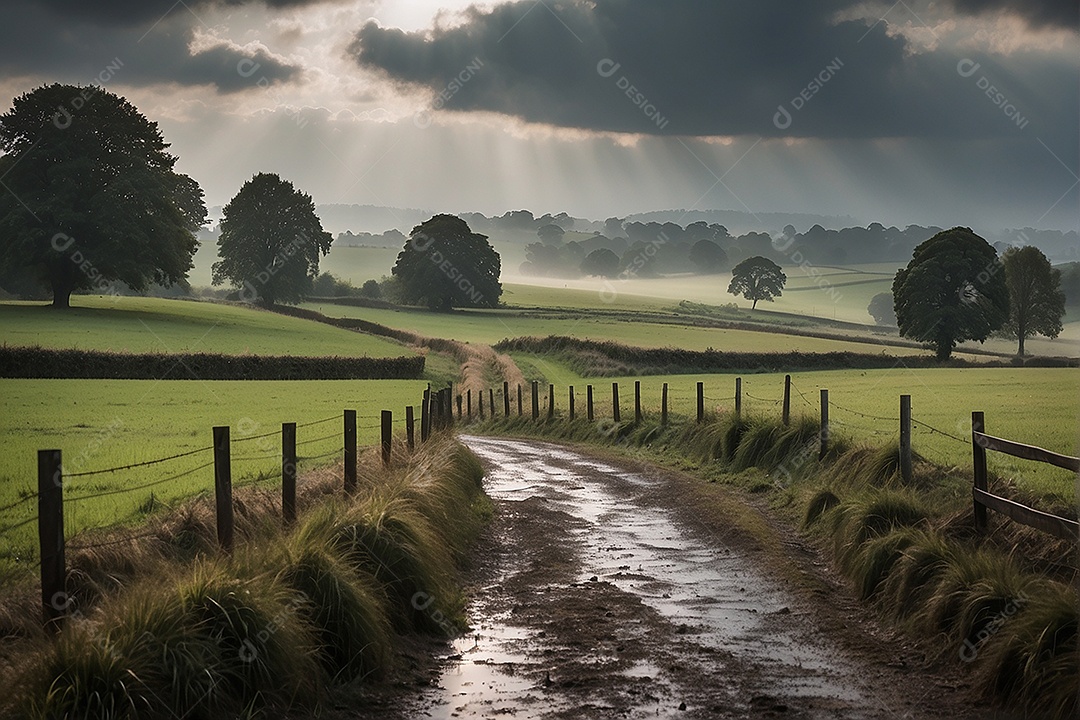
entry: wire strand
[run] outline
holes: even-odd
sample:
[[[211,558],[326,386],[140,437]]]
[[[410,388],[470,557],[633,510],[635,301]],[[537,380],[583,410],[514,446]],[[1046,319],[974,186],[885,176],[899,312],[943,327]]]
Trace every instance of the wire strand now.
[[[207,468],[215,464],[212,460],[199,466],[180,473],[147,483],[136,486],[121,488],[114,490],[104,491],[99,493],[68,497],[64,500],[65,504],[91,499],[133,492],[155,486],[181,478]]]
[[[62,477],[69,478],[84,477],[114,472],[141,467],[150,466],[193,455],[213,450],[213,446],[201,448],[158,459],[105,469],[72,473],[64,473]]]

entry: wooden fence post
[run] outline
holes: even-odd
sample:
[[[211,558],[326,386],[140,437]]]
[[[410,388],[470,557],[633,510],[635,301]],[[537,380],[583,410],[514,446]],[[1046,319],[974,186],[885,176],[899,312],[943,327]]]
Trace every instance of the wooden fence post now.
[[[619,403],[619,396],[618,383],[613,381],[612,386],[613,410],[613,419],[616,423],[621,421],[621,415]]]
[[[574,386],[569,386],[568,396],[569,418],[572,422],[575,418],[575,399]]]
[[[700,381],[696,384],[697,402],[697,423],[702,423],[704,420],[704,383]]]
[[[484,404],[483,391],[478,389],[477,396],[478,416],[481,421],[485,418]]]
[[[899,462],[902,481],[906,484],[911,482],[912,476],[911,418],[911,395],[900,395],[900,455]]]
[[[444,397],[445,427],[452,427],[454,423],[453,406],[453,386],[451,383],[444,391]]]
[[[357,457],[356,410],[344,410],[344,489],[346,493],[353,493],[356,487]]]
[[[554,384],[549,384],[548,403],[548,412],[547,416],[549,420],[554,418],[555,407],[554,388]]]
[[[430,439],[433,430],[439,428],[439,391],[430,394],[429,399],[430,407],[428,413],[428,432],[427,439]]]
[[[60,631],[65,612],[69,605],[66,590],[65,540],[64,536],[62,458],[61,450],[38,450],[38,524],[42,614],[45,627],[54,631]]]
[[[381,413],[381,435],[382,455],[383,465],[390,465],[391,456],[393,425],[393,415],[391,410],[383,410]]]
[[[466,397],[467,417],[470,422],[472,418],[472,390],[468,389],[466,392]]]
[[[509,383],[505,380],[503,383],[503,395],[504,413],[504,417],[509,417],[511,412],[510,406],[509,387]]]
[[[641,403],[641,385],[640,381],[635,381],[634,385],[635,397],[635,422],[640,423],[643,418]]]
[[[232,496],[230,442],[230,430],[228,426],[215,426],[213,430],[216,513],[217,534],[219,545],[227,552],[231,552],[233,545],[233,529],[234,531]]]
[[[974,433],[985,433],[984,412],[972,412],[971,420],[972,436],[971,441],[973,456],[973,487],[986,492],[988,487],[986,456],[986,449],[975,437]],[[983,504],[973,497],[973,508],[975,528],[979,532],[984,532],[987,528],[987,513],[986,508]]]
[[[829,436],[829,394],[827,389],[820,389],[820,434],[819,459],[823,459],[826,455]]]
[[[493,388],[489,388],[489,404],[490,416],[493,420],[496,414],[495,405],[494,392]]]
[[[587,420],[592,421],[594,420],[593,386],[591,384],[587,386]]]
[[[407,446],[410,451],[415,450],[414,425],[414,410],[413,406],[406,406],[405,410],[406,424],[406,432]]]
[[[790,424],[790,404],[791,382],[791,375],[785,375],[783,400],[782,409],[782,423],[786,426]]]
[[[662,388],[662,400],[661,423],[665,427],[668,422],[668,383],[663,383]]]
[[[539,414],[538,381],[532,381],[531,386],[532,412],[532,416],[533,420],[538,420]]]
[[[736,418],[741,418],[742,400],[742,377],[736,377],[735,382],[734,411]]]
[[[296,423],[282,423],[282,508],[283,522],[285,526],[290,526],[296,521],[296,482],[297,468],[296,445]]]
[[[459,422],[463,419],[463,397],[459,392],[456,397],[457,413],[457,417]]]
[[[517,388],[517,412],[518,416],[523,416],[522,390],[522,385],[518,383]]]
[[[421,442],[425,442],[428,438],[430,418],[429,416],[430,410],[430,389],[424,389],[421,407],[421,412],[420,435]]]

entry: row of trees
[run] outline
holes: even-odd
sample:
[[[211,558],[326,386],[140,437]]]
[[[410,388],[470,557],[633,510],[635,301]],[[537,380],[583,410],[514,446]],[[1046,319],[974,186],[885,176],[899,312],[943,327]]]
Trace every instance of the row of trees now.
[[[197,246],[195,234],[207,218],[202,192],[194,180],[173,170],[176,162],[158,128],[121,97],[97,88],[88,98],[84,88],[52,84],[20,96],[0,119],[0,173],[8,190],[0,198],[0,265],[28,267],[53,290],[53,305],[67,308],[72,291],[102,288],[101,284],[119,280],[137,291],[155,283],[166,286],[184,281]],[[1034,334],[1057,337],[1065,307],[1060,274],[1036,247],[1011,248],[1000,259],[996,249],[966,227],[937,233],[914,249],[912,260],[894,279],[891,302],[900,334],[932,344],[939,358],[948,358],[956,344],[1004,332],[1018,339],[1021,356],[1026,338]],[[319,259],[329,251],[333,238],[323,229],[311,197],[275,174],[260,173],[245,183],[223,210],[218,245],[220,259],[213,267],[213,284],[232,283],[242,299],[270,305],[310,295],[319,276]],[[538,267],[571,263],[580,273],[607,276],[628,272],[636,276],[657,275],[665,259],[685,251],[689,262],[706,271],[727,265],[728,247],[776,249],[769,235],[751,233],[734,241],[723,227],[697,223],[686,227],[627,223],[627,242],[599,235],[582,242],[562,243],[566,231],[553,221],[535,228],[540,242],[530,246],[529,262]],[[392,270],[402,301],[444,310],[461,306],[497,307],[501,293],[501,259],[486,238],[458,216],[437,215],[413,228]],[[787,277],[765,252],[736,264],[728,291],[756,302],[779,297]],[[77,113],[62,116],[56,111],[77,96],[84,99]],[[876,297],[869,308],[878,318],[887,315],[888,303]],[[678,233],[682,241],[673,244],[670,233]]]

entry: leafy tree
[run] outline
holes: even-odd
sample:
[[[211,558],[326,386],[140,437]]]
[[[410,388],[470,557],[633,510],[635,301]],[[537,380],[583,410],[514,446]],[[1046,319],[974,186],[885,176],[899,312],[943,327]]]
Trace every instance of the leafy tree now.
[[[382,294],[379,282],[373,279],[365,281],[360,290],[360,296],[371,299],[380,299]]]
[[[611,250],[606,248],[600,248],[589,253],[582,261],[580,268],[583,274],[605,277],[612,277],[618,274],[619,270],[620,260],[619,256]]]
[[[714,273],[721,272],[728,262],[728,257],[725,251],[716,243],[711,240],[703,239],[695,243],[690,249],[689,258],[696,271],[700,273]]]
[[[322,227],[311,196],[298,190],[289,182],[272,173],[259,173],[244,184],[233,199],[224,207],[218,242],[220,260],[212,266],[212,283],[216,285],[229,281],[240,290],[241,299],[270,307],[278,302],[295,302],[311,292],[312,282],[318,275],[320,255],[328,254],[333,238]]]
[[[727,291],[735,296],[741,294],[744,298],[753,302],[752,309],[756,309],[756,305],[759,300],[771,301],[782,294],[782,290],[787,278],[778,264],[764,257],[754,256],[744,260],[737,265],[732,270],[733,277]]]
[[[561,243],[566,231],[557,224],[549,223],[542,226],[537,230],[537,234],[543,243],[557,245]]]
[[[1065,311],[1065,296],[1060,287],[1061,272],[1053,268],[1044,254],[1034,246],[1007,249],[1002,257],[1009,298],[1009,316],[1002,329],[1007,336],[1018,340],[1018,355],[1022,357],[1025,353],[1025,338],[1038,334],[1055,339],[1063,329],[1061,321]]]
[[[874,295],[871,299],[867,309],[868,313],[872,316],[877,324],[882,325],[894,326],[897,322],[892,292],[884,292]]]
[[[893,296],[900,335],[932,344],[939,360],[947,360],[956,344],[969,340],[983,341],[1006,322],[1009,314],[1009,295],[997,253],[989,243],[968,228],[957,227],[938,233],[916,247],[907,267],[898,271],[893,281]]]
[[[185,279],[198,244],[195,234],[207,218],[202,191],[194,180],[173,170],[176,161],[157,127],[124,98],[99,88],[55,84],[43,86],[14,99],[11,109],[0,117],[0,175],[6,188],[0,190],[0,267],[29,269],[35,280],[51,288],[54,307],[69,308],[71,294],[78,290],[103,289],[116,280],[139,292],[154,284],[168,286]]]
[[[484,235],[472,232],[465,220],[452,215],[440,214],[413,228],[409,238],[398,257],[392,273],[401,280],[402,300],[408,303],[425,304],[432,309],[448,311],[455,307],[497,307],[502,291],[500,282],[501,260]]]

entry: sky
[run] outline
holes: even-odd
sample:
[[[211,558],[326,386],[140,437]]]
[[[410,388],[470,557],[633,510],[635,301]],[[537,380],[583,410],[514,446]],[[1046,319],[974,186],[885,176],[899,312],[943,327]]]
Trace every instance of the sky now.
[[[0,24],[0,110],[9,109],[13,98],[45,83],[97,84],[126,97],[158,125],[180,159],[176,168],[200,182],[209,205],[223,205],[256,172],[276,172],[322,203],[348,203],[494,214],[520,208],[600,219],[659,209],[718,209],[848,216],[861,223],[1076,230],[1080,222],[1080,42],[1076,0],[814,0],[591,0],[539,0],[478,4],[449,0],[4,0],[6,22]]]

